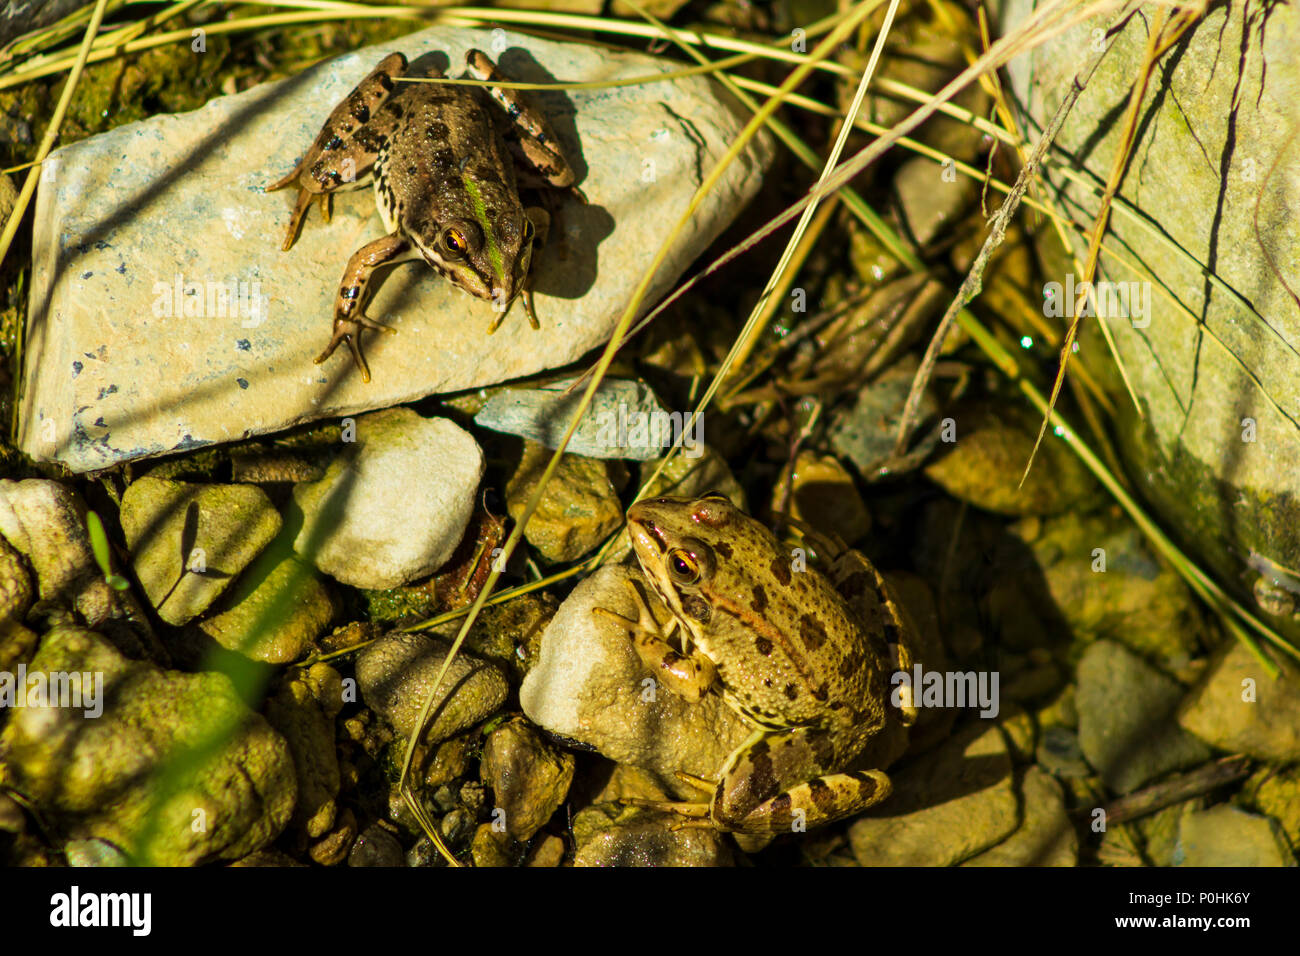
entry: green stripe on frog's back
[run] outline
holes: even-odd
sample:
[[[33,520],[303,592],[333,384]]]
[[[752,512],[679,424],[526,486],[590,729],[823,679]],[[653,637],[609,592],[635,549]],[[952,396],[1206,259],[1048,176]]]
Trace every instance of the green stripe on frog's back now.
[[[490,262],[494,270],[497,283],[504,284],[506,280],[504,273],[504,262],[500,249],[495,240],[495,225],[489,222],[486,208],[477,184],[470,175],[462,174],[462,179],[473,206],[474,215],[481,229]]]

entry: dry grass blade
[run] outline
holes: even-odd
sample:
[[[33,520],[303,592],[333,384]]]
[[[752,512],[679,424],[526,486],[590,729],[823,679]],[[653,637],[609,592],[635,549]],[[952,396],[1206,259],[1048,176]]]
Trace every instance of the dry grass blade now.
[[[459,866],[428,822],[410,787],[410,776],[416,745],[430,716],[434,701],[450,666],[491,593],[504,568],[521,541],[527,524],[536,510],[581,419],[585,415],[621,341],[639,310],[653,280],[679,237],[690,222],[702,201],[714,187],[726,169],[742,152],[770,114],[777,109],[781,101],[779,97],[770,101],[749,121],[725,154],[704,178],[688,206],[647,268],[617,324],[591,378],[550,461],[542,473],[533,492],[460,629],[422,707],[406,750],[399,787],[405,801],[449,863]],[[866,14],[865,6],[860,6],[833,29],[816,47],[807,62],[794,69],[781,87],[786,92],[801,83],[813,69],[812,63],[828,55],[853,31]]]
[[[915,376],[900,419],[894,450],[895,457],[904,453],[916,420],[922,396],[930,380],[942,346],[957,314],[981,292],[983,272],[994,250],[1002,243],[1007,228],[1047,151],[1053,142],[1074,104],[1112,45],[1107,43],[1078,74],[1031,153],[1025,157],[1017,181],[991,222],[989,234],[931,340]],[[1122,18],[1138,5],[1135,0],[1118,14]],[[1062,353],[1067,355],[1071,340],[1068,336]]]
[[[1092,231],[1083,272],[1080,277],[1080,296],[1075,304],[1073,317],[1062,345],[1058,370],[1048,402],[1049,414],[1044,417],[1021,478],[1021,486],[1027,478],[1048,426],[1050,410],[1054,408],[1067,372],[1071,352],[1088,300],[1092,298],[1095,313],[1095,294],[1092,285],[1099,259],[1102,238],[1107,229],[1112,201],[1119,188],[1131,157],[1137,130],[1139,111],[1157,62],[1203,13],[1203,8],[1180,10],[1172,21],[1168,20],[1168,10],[1159,7],[1154,15],[1137,81],[1132,88],[1125,116],[1121,141],[1117,148]]]

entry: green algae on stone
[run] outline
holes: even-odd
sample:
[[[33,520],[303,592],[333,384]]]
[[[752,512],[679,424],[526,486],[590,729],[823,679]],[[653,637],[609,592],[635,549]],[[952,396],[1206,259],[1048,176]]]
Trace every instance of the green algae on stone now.
[[[135,572],[160,617],[169,624],[182,625],[209,608],[237,575],[269,544],[282,527],[280,516],[262,489],[247,485],[201,485],[144,477],[132,483],[123,495],[120,518],[132,555]]]
[[[198,629],[228,649],[269,664],[283,664],[295,661],[326,628],[335,612],[335,604],[327,588],[313,567],[287,548],[273,545],[250,565],[223,598],[221,612],[197,622]]]
[[[1256,560],[1300,569],[1300,525],[1293,519],[1300,490],[1299,376],[1295,372],[1300,329],[1293,281],[1281,281],[1300,259],[1300,236],[1289,213],[1300,205],[1300,179],[1294,173],[1295,90],[1300,82],[1300,59],[1294,54],[1300,11],[1294,4],[1210,4],[1181,38],[1161,82],[1150,85],[1140,106],[1129,174],[1123,180],[1108,225],[1107,246],[1126,254],[1102,257],[1098,280],[1135,287],[1146,307],[1139,316],[1124,308],[1084,319],[1080,354],[1099,356],[1088,368],[1103,381],[1118,413],[1112,428],[1132,482],[1195,561],[1249,606]],[[1044,185],[1058,193],[1060,203],[1090,221],[1100,202],[1092,183],[1104,180],[1124,142],[1124,124],[1116,121],[1127,105],[1149,41],[1149,22],[1139,15],[1112,25],[1104,12],[1050,39],[1010,72],[1008,91],[1039,124],[1058,112],[1090,39],[1106,29],[1112,44],[1052,143],[1064,162],[1044,169]],[[1018,23],[1035,5],[1029,0],[1005,0],[997,6],[1002,24]],[[1300,635],[1300,620],[1292,616],[1267,622],[1295,641]],[[1059,261],[1048,267],[1048,280],[1064,283],[1073,267]],[[1074,235],[1070,252],[1082,257],[1088,237]],[[1059,246],[1058,238],[1045,230],[1043,247]]]
[[[264,710],[267,722],[284,737],[292,756],[298,783],[298,795],[292,823],[310,838],[320,838],[333,827],[337,810],[336,803],[341,781],[332,721],[315,698],[309,683],[301,678],[286,679],[266,702]]]
[[[13,785],[31,799],[65,835],[73,839],[102,838],[124,850],[133,860],[168,866],[194,865],[221,859],[237,859],[272,842],[285,827],[293,811],[298,787],[288,746],[263,718],[248,709],[225,674],[185,674],[126,659],[99,634],[69,625],[48,631],[27,673],[102,674],[102,715],[88,718],[85,708],[15,707],[0,739]]]

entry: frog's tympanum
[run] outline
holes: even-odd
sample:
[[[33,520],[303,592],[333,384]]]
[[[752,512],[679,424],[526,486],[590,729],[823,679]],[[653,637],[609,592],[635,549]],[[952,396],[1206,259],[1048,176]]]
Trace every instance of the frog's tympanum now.
[[[884,800],[892,790],[888,777],[878,769],[849,770],[871,739],[892,719],[908,726],[917,716],[909,695],[900,695],[900,707],[891,706],[891,673],[912,667],[914,630],[879,572],[856,551],[844,552],[825,574],[802,566],[768,529],[736,507],[724,496],[713,494],[698,498],[664,497],[639,501],[629,508],[627,517],[635,552],[647,579],[671,611],[674,623],[661,630],[638,591],[639,620],[628,623],[641,660],[666,687],[693,702],[712,687],[757,729],[725,762],[716,782],[678,775],[709,793],[708,803],[659,805],[724,830],[755,833],[788,831],[799,821],[808,828],[853,815]],[[681,652],[668,642],[677,627],[682,628]]]
[[[358,340],[363,328],[393,331],[364,315],[367,288],[375,268],[418,257],[472,296],[493,301],[499,313],[488,332],[495,331],[515,297],[522,295],[530,324],[539,327],[531,302],[529,275],[535,245],[542,243],[551,223],[549,213],[541,208],[523,208],[519,188],[572,189],[575,177],[546,119],[526,105],[516,90],[394,81],[406,71],[407,59],[393,52],[335,108],[313,144],[294,170],[266,191],[297,185],[300,192],[282,248],[290,249],[312,200],[318,198],[327,222],[331,193],[373,183],[378,208],[388,234],[360,248],[348,261],[335,302],[332,338],[316,363],[326,359],[345,341],[365,382],[371,377]],[[476,49],[466,54],[468,75],[487,82],[506,82],[491,59]]]

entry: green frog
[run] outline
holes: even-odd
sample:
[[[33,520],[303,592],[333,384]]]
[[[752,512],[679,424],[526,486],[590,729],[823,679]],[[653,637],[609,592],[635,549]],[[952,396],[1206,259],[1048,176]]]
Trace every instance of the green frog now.
[[[371,377],[359,340],[362,329],[395,331],[365,315],[364,303],[373,272],[379,267],[419,257],[465,292],[493,302],[498,314],[488,331],[495,332],[515,298],[521,297],[531,326],[540,329],[531,300],[530,267],[550,227],[550,214],[541,206],[524,208],[520,188],[568,190],[581,200],[572,169],[546,119],[512,90],[395,81],[407,72],[406,56],[390,53],[333,111],[308,152],[288,176],[265,188],[268,192],[296,185],[300,192],[281,248],[290,250],[313,200],[318,198],[325,221],[329,222],[331,193],[373,183],[376,203],[388,234],[362,247],[349,259],[335,300],[332,339],[315,362],[320,365],[345,341],[364,382]],[[493,84],[507,81],[490,58],[479,50],[467,52],[467,75]]]
[[[891,692],[891,674],[911,669],[916,642],[915,629],[883,577],[858,551],[844,551],[825,573],[803,567],[769,530],[719,493],[696,498],[663,497],[638,501],[628,509],[627,519],[635,554],[645,576],[672,614],[671,625],[661,629],[636,587],[632,588],[640,617],[634,621],[603,608],[596,609],[627,625],[643,663],[667,688],[693,702],[713,688],[756,729],[724,762],[717,781],[678,775],[709,794],[705,803],[634,802],[678,813],[725,831],[774,833],[829,823],[858,813],[884,800],[891,792],[890,779],[878,769],[848,769],[891,719],[906,727],[916,719],[916,709],[906,683]],[[676,629],[682,630],[680,651],[669,642]]]

